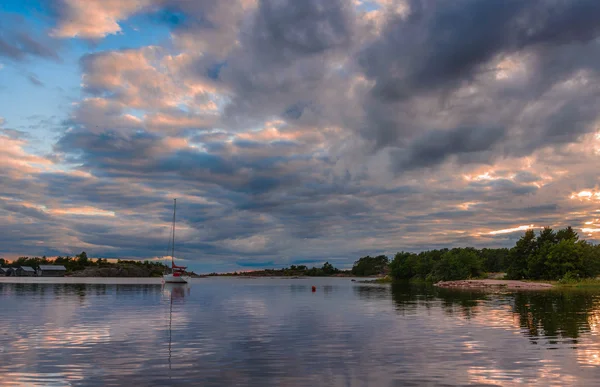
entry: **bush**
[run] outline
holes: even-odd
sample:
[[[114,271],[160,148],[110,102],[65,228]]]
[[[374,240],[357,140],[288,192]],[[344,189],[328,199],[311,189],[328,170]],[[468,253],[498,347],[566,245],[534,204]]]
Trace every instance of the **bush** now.
[[[579,274],[569,271],[558,281],[561,284],[570,284],[574,283],[579,282],[580,278]]]

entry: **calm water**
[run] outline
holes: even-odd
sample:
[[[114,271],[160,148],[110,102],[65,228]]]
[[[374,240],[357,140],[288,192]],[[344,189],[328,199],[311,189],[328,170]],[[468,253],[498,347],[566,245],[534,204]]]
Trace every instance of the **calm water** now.
[[[0,385],[53,386],[135,385],[140,386],[191,385],[214,386],[340,386],[478,385],[598,385],[600,377],[600,293],[581,291],[484,295],[424,287],[360,285],[344,278],[328,279],[213,279],[196,279],[190,286],[165,288],[158,284],[65,284],[0,283]],[[314,294],[311,285],[318,286]]]

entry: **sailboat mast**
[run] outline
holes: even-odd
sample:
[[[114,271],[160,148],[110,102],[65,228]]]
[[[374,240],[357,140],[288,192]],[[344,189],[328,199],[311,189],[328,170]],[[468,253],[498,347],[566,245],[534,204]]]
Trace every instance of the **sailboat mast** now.
[[[171,254],[172,260],[172,267],[173,269],[174,261],[175,241],[175,230],[176,210],[176,199],[174,199],[174,207],[173,220],[172,245],[172,256]]]

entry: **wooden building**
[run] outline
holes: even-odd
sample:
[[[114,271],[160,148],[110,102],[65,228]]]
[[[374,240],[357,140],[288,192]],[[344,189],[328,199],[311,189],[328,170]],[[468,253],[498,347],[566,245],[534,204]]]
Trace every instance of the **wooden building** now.
[[[8,269],[10,268],[4,267],[0,267],[0,276],[8,276]]]
[[[39,265],[39,267],[37,271],[37,275],[43,277],[62,277],[64,276],[66,272],[66,268],[64,266],[60,265]]]
[[[19,266],[21,267],[17,268],[16,273],[17,276],[27,276],[27,277],[36,275],[36,271],[31,267],[27,266]]]

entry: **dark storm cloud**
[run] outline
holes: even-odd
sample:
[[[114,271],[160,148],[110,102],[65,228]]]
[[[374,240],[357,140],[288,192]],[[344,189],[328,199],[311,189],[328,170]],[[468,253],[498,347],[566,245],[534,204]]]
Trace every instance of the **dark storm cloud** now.
[[[393,166],[396,171],[401,171],[415,168],[428,167],[434,166],[440,164],[448,158],[455,155],[461,158],[475,157],[476,153],[488,150],[505,137],[505,130],[500,128],[459,128],[451,130],[436,130],[430,131],[419,137],[408,145],[406,150],[397,151],[394,156]]]
[[[406,19],[399,17],[389,22],[380,38],[361,53],[359,61],[368,76],[377,82],[373,90],[374,95],[383,100],[392,101],[409,97],[414,93],[422,90],[437,89],[473,78],[475,72],[483,70],[481,66],[500,53],[509,53],[532,45],[545,43],[554,45],[593,40],[600,31],[597,20],[600,15],[600,3],[593,0],[560,1],[544,0],[521,1],[517,0],[463,0],[447,2],[427,0],[411,0],[410,5],[411,13]]]
[[[253,26],[250,31],[249,40],[246,44],[253,50],[253,55],[260,56],[267,62],[288,62],[307,56],[319,54],[328,50],[349,46],[352,32],[350,3],[344,0],[310,0],[299,2],[288,0],[260,0]]]
[[[80,163],[97,171],[105,170],[109,171],[115,168],[125,173],[130,167],[144,165],[153,155],[153,151],[159,139],[156,135],[145,132],[139,132],[128,135],[108,130],[97,133],[93,133],[86,130],[75,130],[68,133],[59,140],[55,147],[57,151],[74,155],[71,161]]]
[[[0,201],[0,210],[2,210],[13,213],[20,217],[27,217],[32,218],[38,220],[49,220],[50,218],[46,213],[38,209],[25,206],[19,203],[8,203],[4,201]]]
[[[297,184],[299,174],[310,171],[308,166],[301,166],[305,163],[316,165],[322,164],[313,156],[299,156],[292,153],[295,149],[289,143],[278,143],[268,144],[244,141],[234,142],[235,148],[219,147],[208,152],[189,149],[171,149],[166,146],[163,137],[145,132],[124,133],[108,130],[93,132],[83,129],[78,129],[66,133],[56,145],[55,149],[68,155],[68,160],[93,171],[97,176],[114,177],[138,177],[143,180],[163,179],[171,183],[182,178],[197,186],[211,184],[216,184],[227,189],[247,194],[260,194],[274,190],[284,186],[289,188]],[[260,151],[256,156],[252,151]]]
[[[242,27],[240,34],[241,46],[238,50],[234,50],[227,61],[227,65],[220,72],[220,78],[235,91],[234,100],[227,107],[225,115],[229,122],[240,125],[253,118],[261,120],[268,116],[282,114],[299,118],[305,110],[317,97],[316,93],[329,83],[331,59],[350,49],[353,43],[354,26],[355,22],[350,2],[346,0],[311,0],[299,2],[288,0],[282,1],[264,0],[259,2],[258,8],[248,27]]]
[[[592,0],[561,1],[541,0],[526,1],[512,0],[492,0],[488,1],[466,0],[452,1],[414,0],[409,2],[411,12],[408,16],[390,17],[380,36],[361,50],[357,60],[364,73],[375,84],[365,98],[366,120],[359,133],[378,150],[388,146],[399,147],[400,158],[415,159],[415,167],[439,165],[453,155],[468,156],[455,159],[459,163],[489,162],[499,155],[527,155],[542,147],[573,142],[582,134],[592,130],[598,109],[595,89],[598,79],[593,77],[589,89],[577,95],[565,95],[559,108],[551,109],[551,101],[526,122],[519,121],[527,116],[527,108],[535,102],[543,103],[542,96],[554,87],[583,69],[597,73],[598,66],[587,59],[598,55],[598,47],[594,40],[600,33],[600,3]],[[466,133],[460,126],[450,130],[448,137],[474,145],[478,153],[489,150],[494,152],[474,154],[461,147],[442,149],[439,156],[419,155],[423,144],[418,139],[424,129],[424,116],[415,113],[417,106],[432,102],[421,99],[439,94],[440,102],[429,110],[445,110],[448,105],[457,107],[449,114],[455,121],[470,122],[467,126],[484,128]],[[493,62],[512,54],[526,54],[535,59],[527,63],[529,75],[521,82],[498,91],[492,83],[482,81],[495,70]],[[473,111],[464,110],[464,103],[456,94],[465,84],[476,87],[477,104],[490,97],[496,100],[496,106],[484,105]],[[499,136],[497,131],[486,132],[485,127],[495,120],[502,131],[513,136],[513,142]],[[486,112],[476,126],[472,124],[476,116]],[[580,55],[565,55],[568,50],[578,51]],[[417,136],[413,143],[405,140]]]

